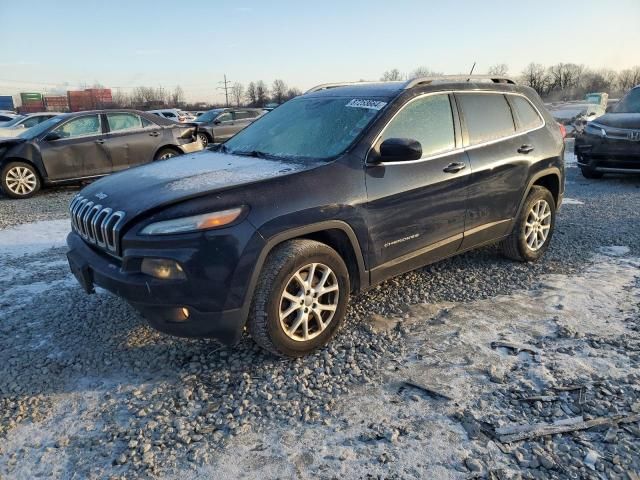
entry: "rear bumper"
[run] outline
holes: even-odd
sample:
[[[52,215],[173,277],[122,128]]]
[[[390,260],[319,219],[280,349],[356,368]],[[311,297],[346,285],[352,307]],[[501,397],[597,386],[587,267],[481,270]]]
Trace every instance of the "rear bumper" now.
[[[608,139],[585,134],[576,138],[574,150],[577,157],[579,167],[602,173],[629,173],[640,174],[640,142],[615,139]]]
[[[229,268],[225,270],[225,264],[213,262],[206,267],[214,273],[213,278],[207,278],[190,267],[189,259],[194,255],[191,248],[158,251],[146,250],[135,250],[130,257],[126,251],[122,261],[95,250],[83,241],[81,237],[72,232],[67,237],[68,250],[67,255],[72,273],[88,293],[93,293],[95,285],[101,287],[126,300],[144,316],[153,328],[169,334],[184,337],[203,337],[214,338],[226,344],[233,344],[240,339],[248,313],[250,301],[240,301],[240,295],[234,295],[234,286],[241,282],[246,286],[249,282],[244,273],[239,275],[237,269]],[[175,259],[182,264],[187,272],[194,272],[185,280],[160,280],[144,274],[130,265],[139,264],[140,258],[145,256]],[[196,262],[202,264],[199,257]]]

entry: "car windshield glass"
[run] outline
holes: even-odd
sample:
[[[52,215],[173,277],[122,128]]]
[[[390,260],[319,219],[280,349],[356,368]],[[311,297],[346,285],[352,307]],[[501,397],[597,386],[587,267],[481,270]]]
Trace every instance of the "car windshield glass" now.
[[[220,109],[215,109],[206,112],[197,117],[197,121],[205,123],[213,121],[216,117],[216,116],[224,110]]]
[[[49,119],[17,135],[21,138],[32,139],[38,136],[42,133],[61,122],[65,118],[62,116],[57,116]]]
[[[612,111],[616,113],[640,113],[640,88],[634,88],[629,92],[613,107]]]
[[[14,119],[7,122],[2,125],[3,128],[15,126],[17,124],[25,118],[24,116],[19,116],[15,118]]]
[[[377,99],[358,99],[339,97],[303,98],[290,100],[259,119],[225,143],[226,150],[232,153],[248,154],[257,152],[268,156],[325,159],[334,157],[345,151],[379,113],[386,103]]]

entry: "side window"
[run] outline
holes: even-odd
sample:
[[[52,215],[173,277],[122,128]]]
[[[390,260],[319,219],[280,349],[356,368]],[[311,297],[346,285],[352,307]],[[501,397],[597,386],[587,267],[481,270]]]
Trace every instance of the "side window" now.
[[[157,126],[155,123],[148,119],[144,117],[140,117],[141,119],[142,127],[145,128],[149,127],[153,127]]]
[[[172,112],[162,112],[162,113],[166,118],[170,118],[173,119],[177,118],[175,114]]]
[[[449,97],[445,94],[427,96],[413,101],[404,107],[387,126],[382,136],[383,141],[389,138],[408,138],[416,140],[422,145],[423,157],[445,152],[455,148],[455,138],[453,117]]]
[[[99,115],[91,115],[73,119],[53,130],[64,138],[70,138],[91,135],[97,135],[102,133],[101,124]]]
[[[462,94],[455,94],[461,105],[469,136],[469,140],[472,145],[492,140],[511,135],[515,133],[515,127],[511,110],[504,95],[500,94],[474,94],[460,93]]]
[[[520,122],[520,130],[530,130],[540,126],[543,124],[543,120],[535,109],[528,100],[523,97],[515,95],[511,95],[510,98],[517,116]]]
[[[139,129],[143,126],[140,117],[137,115],[129,113],[107,113],[107,119],[109,126],[110,132],[135,129]]]
[[[230,112],[224,112],[218,116],[216,120],[223,122],[231,121],[233,120],[232,115]]]
[[[257,116],[257,112],[253,111],[235,111],[234,113],[234,117],[236,120],[251,119],[256,117]]]
[[[22,124],[26,128],[30,128],[38,124],[47,119],[46,117],[42,116],[38,116],[34,117],[31,117],[26,119]]]

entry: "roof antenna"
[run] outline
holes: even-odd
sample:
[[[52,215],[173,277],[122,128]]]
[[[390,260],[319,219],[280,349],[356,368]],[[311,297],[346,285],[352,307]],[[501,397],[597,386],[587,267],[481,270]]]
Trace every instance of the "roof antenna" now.
[[[469,79],[468,77],[467,82],[471,81],[470,80],[471,75],[472,75],[476,65],[476,62],[474,61],[473,65],[469,73]]]

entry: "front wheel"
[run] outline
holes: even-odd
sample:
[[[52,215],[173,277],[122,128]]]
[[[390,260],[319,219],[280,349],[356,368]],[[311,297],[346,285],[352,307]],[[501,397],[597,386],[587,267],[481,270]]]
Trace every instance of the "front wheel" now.
[[[501,242],[501,250],[506,257],[516,260],[528,262],[537,260],[544,254],[548,247],[554,231],[556,211],[555,201],[550,191],[540,186],[533,186],[527,197],[511,234],[511,235]]]
[[[255,293],[248,325],[249,332],[256,343],[265,349],[279,356],[300,357],[328,343],[340,326],[344,318],[350,294],[350,282],[347,267],[337,252],[325,244],[313,240],[300,239],[286,242],[278,246],[269,254],[262,271]]]
[[[34,195],[40,188],[40,179],[34,167],[28,163],[22,162],[10,162],[2,168],[0,182],[3,192],[8,196],[12,198],[28,198]]]
[[[172,158],[178,156],[179,154],[177,151],[171,148],[163,148],[155,155],[155,160],[164,160]]]
[[[206,134],[202,133],[198,133],[198,138],[202,144],[203,148],[205,148],[208,146],[209,142],[209,138]]]

